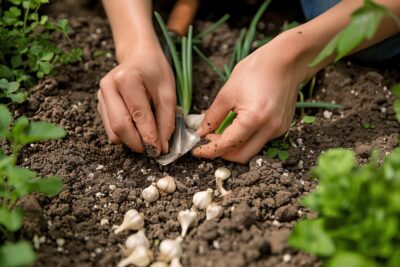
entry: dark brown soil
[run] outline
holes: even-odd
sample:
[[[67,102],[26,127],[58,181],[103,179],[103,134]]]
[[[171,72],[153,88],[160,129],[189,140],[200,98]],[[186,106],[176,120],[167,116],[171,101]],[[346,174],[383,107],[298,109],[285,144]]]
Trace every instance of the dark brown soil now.
[[[32,145],[24,150],[19,163],[44,175],[58,175],[66,186],[58,196],[51,199],[40,196],[33,196],[23,202],[27,210],[23,237],[29,240],[41,240],[36,267],[61,266],[97,267],[114,266],[122,258],[118,244],[122,244],[128,234],[115,235],[111,228],[121,223],[125,211],[133,208],[144,213],[146,234],[156,244],[164,238],[173,238],[179,235],[180,229],[176,216],[180,210],[190,208],[193,194],[208,187],[215,188],[213,173],[217,167],[224,166],[232,170],[233,177],[226,181],[226,187],[233,192],[225,198],[215,195],[214,200],[225,208],[224,214],[219,221],[204,221],[206,215],[200,211],[199,226],[190,231],[184,242],[183,266],[230,266],[234,267],[255,266],[293,267],[302,266],[322,266],[312,257],[292,250],[285,243],[295,222],[300,218],[314,215],[300,207],[300,198],[315,188],[316,182],[308,178],[308,173],[320,153],[328,148],[341,146],[354,149],[360,162],[365,162],[372,148],[376,147],[385,152],[391,151],[396,144],[399,130],[392,107],[393,98],[388,89],[398,72],[362,67],[345,62],[326,68],[318,77],[315,100],[340,103],[346,108],[328,113],[321,110],[309,111],[317,117],[316,123],[307,126],[298,121],[289,134],[295,145],[290,148],[290,158],[283,162],[269,159],[262,155],[256,156],[247,167],[219,160],[206,161],[187,155],[167,167],[160,166],[154,160],[134,153],[125,147],[109,145],[97,112],[96,92],[100,78],[116,64],[110,30],[104,17],[91,16],[71,17],[71,22],[75,32],[71,37],[73,43],[84,47],[84,58],[82,63],[60,69],[58,77],[46,79],[30,90],[29,103],[17,109],[16,114],[27,114],[32,120],[47,120],[55,123],[66,129],[68,135],[64,140]],[[194,68],[194,111],[199,112],[207,108],[222,84],[204,63],[196,61]],[[224,25],[214,34],[203,41],[204,49],[219,65],[227,60],[239,30]],[[141,196],[141,190],[166,173],[177,178],[177,191],[170,195],[162,195],[157,202],[150,204],[144,202]],[[196,21],[197,29],[207,26],[210,21]],[[375,126],[369,129],[363,127],[364,122]]]

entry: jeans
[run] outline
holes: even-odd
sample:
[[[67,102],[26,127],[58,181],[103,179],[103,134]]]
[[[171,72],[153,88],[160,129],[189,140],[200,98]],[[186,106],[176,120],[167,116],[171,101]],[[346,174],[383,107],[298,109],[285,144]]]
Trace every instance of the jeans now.
[[[358,60],[366,62],[371,62],[380,63],[389,60],[391,60],[400,55],[400,34],[390,37],[383,41],[352,55],[351,57]],[[311,20],[340,2],[340,0],[300,0],[302,5],[303,11],[307,19]]]

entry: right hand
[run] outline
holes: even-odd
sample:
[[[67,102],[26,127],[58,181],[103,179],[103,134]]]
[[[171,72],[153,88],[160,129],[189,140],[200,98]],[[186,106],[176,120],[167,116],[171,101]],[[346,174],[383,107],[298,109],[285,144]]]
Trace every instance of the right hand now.
[[[98,109],[106,132],[111,143],[116,144],[123,143],[134,151],[141,153],[145,151],[144,145],[150,145],[157,149],[157,155],[168,152],[168,142],[174,129],[175,119],[175,107],[176,103],[175,84],[173,73],[171,68],[162,51],[159,45],[155,48],[135,49],[131,55],[125,59],[117,66],[105,75],[100,82],[100,88],[98,91]]]

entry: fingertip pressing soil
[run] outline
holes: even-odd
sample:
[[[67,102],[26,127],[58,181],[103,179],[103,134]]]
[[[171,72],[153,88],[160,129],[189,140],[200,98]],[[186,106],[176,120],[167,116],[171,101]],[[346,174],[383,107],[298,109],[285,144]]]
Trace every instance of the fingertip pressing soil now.
[[[215,187],[214,170],[222,165],[232,170],[232,177],[225,182],[225,188],[233,192],[223,199],[215,190],[214,201],[224,207],[224,213],[221,219],[206,221],[204,212],[199,212],[199,225],[190,230],[183,243],[184,253],[182,260],[183,266],[283,267],[322,266],[315,258],[289,248],[286,241],[296,221],[302,218],[316,216],[300,206],[300,198],[315,188],[317,182],[309,178],[308,173],[322,151],[334,147],[346,147],[354,150],[360,163],[367,162],[371,149],[378,148],[383,152],[389,152],[396,146],[399,129],[392,106],[393,98],[389,89],[399,74],[397,70],[362,67],[346,61],[327,68],[318,75],[314,100],[337,103],[345,106],[343,110],[308,110],[308,114],[317,116],[316,123],[309,125],[301,124],[298,119],[289,136],[295,145],[289,149],[290,157],[285,161],[270,159],[261,154],[253,158],[248,165],[233,164],[219,159],[209,161],[195,158],[188,154],[169,166],[159,166],[154,159],[134,153],[122,145],[117,146],[109,144],[97,112],[96,92],[98,88],[98,81],[116,64],[111,35],[106,19],[92,14],[69,18],[74,31],[70,39],[84,49],[83,62],[61,68],[56,78],[47,78],[31,89],[28,103],[18,108],[14,115],[26,114],[33,120],[46,120],[57,124],[65,129],[69,135],[63,140],[34,144],[24,149],[19,163],[44,175],[58,175],[66,185],[59,195],[51,199],[40,195],[29,196],[19,203],[27,212],[21,236],[38,244],[38,260],[34,266],[69,266],[89,267],[115,266],[122,256],[118,244],[123,244],[129,233],[114,234],[113,227],[121,223],[124,213],[131,208],[144,213],[146,234],[152,242],[152,247],[156,252],[159,241],[180,236],[180,227],[176,218],[179,211],[191,208],[193,193]],[[208,107],[222,85],[217,76],[202,61],[194,60],[194,95],[193,112],[201,112]],[[203,40],[204,49],[219,66],[227,61],[239,31],[236,27],[226,24]],[[142,189],[166,174],[176,177],[177,189],[173,194],[162,194],[159,200],[151,204],[145,202],[141,196]],[[195,27],[200,30],[209,25],[210,21],[196,20]],[[71,45],[59,36],[60,45],[67,47]]]

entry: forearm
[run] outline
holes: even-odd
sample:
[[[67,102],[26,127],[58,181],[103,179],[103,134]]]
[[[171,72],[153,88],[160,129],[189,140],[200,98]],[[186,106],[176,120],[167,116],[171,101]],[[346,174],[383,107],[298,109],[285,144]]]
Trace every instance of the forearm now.
[[[277,37],[278,39],[277,43],[284,51],[288,51],[288,55],[295,59],[296,64],[300,64],[300,68],[306,68],[320,52],[329,42],[338,33],[346,27],[350,21],[351,14],[357,9],[363,5],[363,0],[343,0],[340,3],[316,18],[302,25],[284,33]],[[367,40],[362,43],[350,53],[353,53],[377,43],[399,32],[398,26],[392,18],[385,17],[381,23],[376,34],[371,40]],[[400,1],[394,0],[376,0],[375,2],[384,5],[394,13],[400,16]],[[317,72],[325,66],[333,62],[335,58],[335,54],[317,66],[311,68],[307,68],[307,72],[306,79],[311,78]]]
[[[143,47],[151,47],[158,44],[157,38],[153,27],[152,18],[152,0],[103,0],[103,4],[110,22],[116,49],[116,55],[119,62],[121,62],[129,58],[133,49]]]

